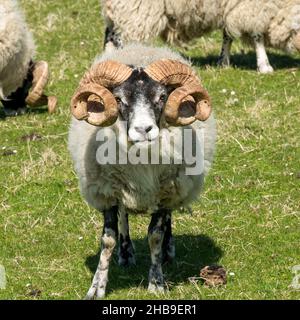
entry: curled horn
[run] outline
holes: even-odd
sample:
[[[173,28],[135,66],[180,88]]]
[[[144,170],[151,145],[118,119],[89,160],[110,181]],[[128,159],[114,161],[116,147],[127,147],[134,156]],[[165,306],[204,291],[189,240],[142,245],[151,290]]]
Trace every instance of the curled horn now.
[[[166,85],[175,87],[175,90],[170,94],[165,107],[165,117],[168,122],[173,125],[182,126],[190,124],[197,120],[203,121],[207,120],[211,113],[211,101],[207,91],[203,88],[199,79],[193,69],[187,65],[175,60],[162,59],[151,64],[144,71],[154,80]],[[188,115],[184,115],[181,109],[184,105],[189,106],[189,109],[193,109],[193,113]]]
[[[110,89],[120,84],[128,79],[132,73],[132,69],[124,64],[114,61],[109,60],[95,65],[85,74],[71,100],[71,111],[74,117],[79,120],[85,120],[92,125],[101,126],[108,126],[112,124],[117,120],[118,114],[118,108],[116,100]]]
[[[49,77],[49,69],[47,61],[38,61],[40,62],[33,63],[30,69],[32,74],[32,85],[31,89],[26,98],[26,103],[31,107],[37,107],[45,105],[48,105],[48,109],[49,113],[53,113],[55,111],[57,103],[57,98],[54,96],[49,96],[49,97],[44,94],[44,90],[47,84]]]

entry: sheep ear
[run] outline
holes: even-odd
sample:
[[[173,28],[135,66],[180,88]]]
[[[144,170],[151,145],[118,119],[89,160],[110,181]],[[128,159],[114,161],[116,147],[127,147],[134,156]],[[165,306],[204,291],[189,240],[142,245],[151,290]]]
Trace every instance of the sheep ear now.
[[[183,118],[187,118],[194,117],[196,113],[196,103],[193,97],[192,96],[188,96],[182,101],[179,107],[179,117]]]
[[[211,106],[209,101],[207,100],[201,100],[197,105],[193,97],[189,96],[188,96],[185,101],[182,102],[179,107],[179,110],[178,114],[180,118],[188,120],[188,119],[192,120],[194,118],[200,121],[204,121],[208,119],[211,113]]]
[[[172,92],[169,96],[164,112],[166,120],[171,124],[177,126],[183,126],[191,124],[197,120],[203,121],[207,120],[210,115],[212,109],[211,104],[210,98],[207,91],[199,84],[191,84],[191,85],[179,87]]]
[[[113,124],[117,119],[118,115],[118,106],[114,96],[108,89],[96,83],[89,83],[79,87],[76,91],[71,100],[71,112],[76,119],[81,120],[85,120],[89,123],[96,126],[109,126]]]
[[[202,121],[206,121],[209,117],[211,114],[212,110],[211,101],[209,100],[204,99],[199,102],[198,103],[196,107],[196,116],[195,114],[196,119]]]
[[[187,96],[180,104],[178,110],[178,116],[182,118],[190,118],[194,116],[195,116],[196,110],[196,103],[193,97],[191,96]],[[172,92],[178,88],[178,86],[177,86],[167,86],[167,92],[169,96]]]

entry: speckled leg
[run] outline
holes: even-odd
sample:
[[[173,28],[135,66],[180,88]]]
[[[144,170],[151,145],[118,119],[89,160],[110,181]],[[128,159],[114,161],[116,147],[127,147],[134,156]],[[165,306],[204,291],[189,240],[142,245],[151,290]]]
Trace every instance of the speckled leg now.
[[[230,66],[230,51],[233,40],[228,34],[224,28],[223,33],[223,40],[221,52],[218,61],[218,65],[222,67],[226,67]]]
[[[125,211],[126,210],[121,209],[118,213],[118,217],[119,237],[119,251],[118,253],[119,257],[118,261],[120,266],[128,266],[134,264],[135,264],[134,249],[133,245],[130,238],[129,232],[128,215]]]
[[[259,72],[262,73],[272,73],[273,71],[273,69],[269,62],[267,54],[265,49],[264,42],[264,38],[262,34],[253,34],[252,37],[254,44],[256,52],[257,60],[257,67]]]
[[[105,295],[106,287],[108,280],[108,275],[109,265],[115,245],[116,245],[118,233],[118,207],[116,206],[104,211],[104,224],[102,238],[102,245],[99,263],[90,288],[87,294],[86,299],[90,300],[96,298],[103,298]]]
[[[119,34],[115,31],[113,26],[108,26],[105,31],[105,35],[104,46],[105,49],[109,49],[113,47],[118,48],[122,48],[123,46],[121,38]]]
[[[153,213],[151,221],[148,230],[148,241],[150,249],[151,257],[151,265],[149,273],[149,283],[148,290],[152,292],[160,292],[164,291],[164,279],[162,271],[162,249],[164,237],[167,228],[166,225],[166,218],[169,213],[169,211],[165,209],[160,209],[154,213]]]
[[[172,235],[171,216],[171,210],[170,212],[166,214],[166,230],[164,236],[162,247],[162,252],[163,256],[162,259],[162,263],[172,262],[172,261],[175,257],[175,247],[174,240]]]

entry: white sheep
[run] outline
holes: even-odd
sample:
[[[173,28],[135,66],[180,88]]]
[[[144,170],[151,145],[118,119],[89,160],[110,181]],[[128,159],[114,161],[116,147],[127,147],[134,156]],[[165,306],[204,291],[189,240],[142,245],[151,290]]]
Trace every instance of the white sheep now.
[[[24,113],[27,105],[34,107],[47,104],[49,112],[53,112],[56,105],[56,98],[43,96],[43,90],[46,85],[48,78],[48,64],[43,61],[35,63],[32,60],[35,53],[35,48],[32,35],[28,28],[23,15],[16,0],[2,0],[0,4],[0,98],[4,107],[6,115],[14,115],[20,113]]]
[[[148,42],[155,37],[160,36],[165,40],[170,42],[177,41],[184,41],[201,36],[205,33],[217,29],[223,29],[223,43],[219,61],[220,65],[227,66],[230,62],[230,48],[234,38],[240,38],[244,41],[255,46],[258,70],[262,73],[272,72],[273,68],[270,65],[265,49],[265,45],[271,47],[285,50],[289,52],[300,51],[300,0],[222,0],[158,0],[154,1],[150,0],[102,0],[103,12],[107,27],[105,41],[106,46],[119,46],[125,43],[136,41]]]
[[[109,50],[97,58],[89,72],[84,76],[71,101],[73,117],[69,133],[69,148],[79,180],[81,193],[89,205],[104,213],[104,222],[100,260],[92,285],[87,295],[88,299],[105,296],[109,263],[114,248],[116,244],[119,230],[119,264],[126,265],[134,262],[134,250],[129,236],[128,213],[152,213],[152,218],[148,232],[148,238],[152,262],[149,274],[149,290],[164,290],[164,281],[162,271],[162,262],[171,259],[174,255],[174,246],[171,228],[171,211],[189,204],[198,197],[203,186],[204,178],[212,163],[215,146],[216,131],[214,118],[211,112],[211,102],[196,73],[181,56],[165,48],[155,48],[137,44],[132,44],[120,49]],[[138,148],[147,152],[157,143],[167,147],[159,149],[159,164],[143,163],[136,163],[129,161],[105,164],[103,148],[108,143],[116,143],[119,155]],[[175,160],[182,151],[182,145],[166,138],[171,134],[178,138],[186,132],[192,132],[183,148],[191,148],[194,153],[199,144],[203,149],[202,156],[197,153],[197,162],[203,160],[203,169],[189,175],[186,170],[191,169],[195,164],[184,159],[178,164]],[[160,161],[165,153],[172,156],[170,164]],[[172,154],[166,151],[170,145],[176,151]],[[201,139],[196,132],[202,132]],[[107,139],[102,139],[105,134]]]

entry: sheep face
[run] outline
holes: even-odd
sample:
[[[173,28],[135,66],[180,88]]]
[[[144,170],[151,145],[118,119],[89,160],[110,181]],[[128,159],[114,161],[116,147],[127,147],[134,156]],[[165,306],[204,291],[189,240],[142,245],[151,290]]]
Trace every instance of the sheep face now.
[[[156,139],[159,133],[159,124],[163,108],[164,110],[164,118],[170,125],[181,126],[189,125],[198,120],[203,121],[207,120],[211,112],[211,104],[209,95],[202,85],[194,70],[187,65],[176,60],[160,59],[152,63],[145,68],[134,68],[114,60],[109,60],[96,64],[86,73],[71,100],[71,111],[74,117],[79,120],[85,120],[92,125],[101,126],[109,126],[116,122],[119,116],[127,121],[129,138],[135,142],[142,142]]]
[[[128,134],[129,139],[133,142],[153,141],[159,136],[159,125],[163,109],[168,97],[167,87],[151,79],[141,68],[133,69],[132,75],[122,84],[114,89],[113,93],[118,103],[119,113],[122,120],[127,122]]]

